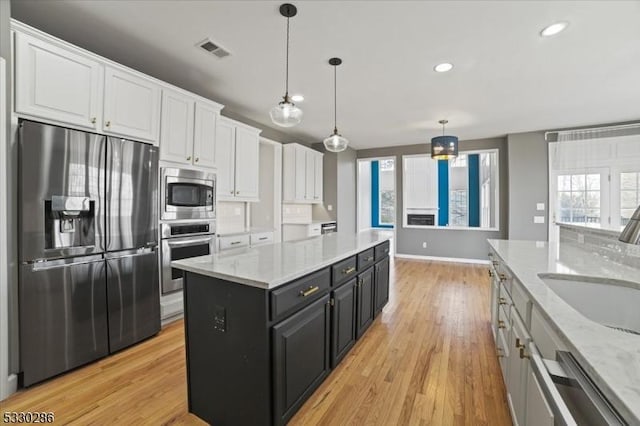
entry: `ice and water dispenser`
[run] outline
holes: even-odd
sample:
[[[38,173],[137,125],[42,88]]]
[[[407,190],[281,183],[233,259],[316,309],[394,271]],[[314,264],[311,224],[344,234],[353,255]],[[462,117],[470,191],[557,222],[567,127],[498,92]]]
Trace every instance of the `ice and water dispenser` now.
[[[96,210],[95,201],[88,197],[74,196],[65,196],[53,195],[50,200],[44,200],[45,238],[45,249],[57,249],[71,247],[86,247],[95,245],[95,222]]]

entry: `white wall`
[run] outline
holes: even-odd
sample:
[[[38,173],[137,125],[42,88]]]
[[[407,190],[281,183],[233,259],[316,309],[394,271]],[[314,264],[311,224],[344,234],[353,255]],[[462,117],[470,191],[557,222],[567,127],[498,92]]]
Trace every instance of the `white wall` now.
[[[358,165],[358,223],[359,231],[365,230],[371,228],[371,162],[359,160]]]

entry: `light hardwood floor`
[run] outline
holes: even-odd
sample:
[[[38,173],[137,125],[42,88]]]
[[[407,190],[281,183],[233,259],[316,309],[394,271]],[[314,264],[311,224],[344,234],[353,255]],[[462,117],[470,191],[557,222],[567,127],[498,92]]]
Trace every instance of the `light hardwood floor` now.
[[[396,260],[392,262],[390,301],[382,313],[349,354],[291,420],[290,425],[339,425],[352,424],[375,425],[511,425],[503,384],[489,325],[489,285],[485,266],[446,263]],[[0,403],[2,411],[54,411],[57,424],[97,425],[114,424],[205,424],[187,412],[183,324],[180,320],[163,329],[159,335],[141,344],[95,363],[21,392]]]

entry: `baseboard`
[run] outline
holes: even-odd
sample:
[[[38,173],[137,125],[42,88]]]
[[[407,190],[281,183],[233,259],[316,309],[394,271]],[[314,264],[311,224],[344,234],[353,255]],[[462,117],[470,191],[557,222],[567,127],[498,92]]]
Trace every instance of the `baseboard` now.
[[[160,303],[161,307],[161,317],[163,320],[167,320],[171,321],[173,317],[177,316],[182,314],[183,310],[183,302],[182,293],[175,296],[163,298]]]
[[[4,383],[3,389],[3,393],[0,397],[0,401],[4,400],[13,394],[17,392],[18,386],[18,376],[15,374],[10,374],[6,379]]]
[[[477,259],[457,258],[445,257],[427,256],[407,254],[397,253],[396,252],[395,257],[416,260],[423,260],[436,261],[458,263],[481,264],[490,264],[490,260]]]

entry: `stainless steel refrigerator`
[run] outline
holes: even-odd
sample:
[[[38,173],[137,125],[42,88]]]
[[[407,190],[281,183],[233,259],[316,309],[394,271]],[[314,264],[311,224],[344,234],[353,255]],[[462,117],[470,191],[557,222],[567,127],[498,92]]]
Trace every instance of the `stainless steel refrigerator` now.
[[[20,221],[19,258],[20,262],[19,301],[20,356],[23,384],[27,386],[104,356],[155,334],[160,330],[159,279],[157,244],[158,148],[146,144],[22,120],[19,127],[19,215]]]

